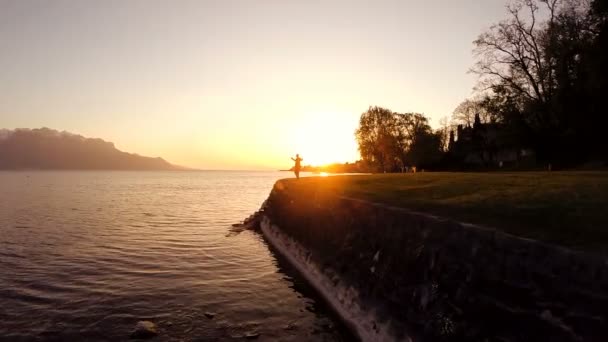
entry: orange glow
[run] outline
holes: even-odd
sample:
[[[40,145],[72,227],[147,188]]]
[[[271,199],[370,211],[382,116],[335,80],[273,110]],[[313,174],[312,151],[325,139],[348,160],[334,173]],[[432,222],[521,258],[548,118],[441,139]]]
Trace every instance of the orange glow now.
[[[292,143],[295,149],[294,153],[299,153],[304,159],[303,164],[318,166],[339,162],[354,161],[358,159],[356,143],[354,137],[354,131],[356,127],[357,120],[347,120],[346,115],[332,112],[316,111],[303,116],[296,125]]]
[[[464,2],[446,2],[445,6],[430,6],[421,1],[387,1],[378,6],[366,1],[350,1],[346,7],[341,1],[243,1],[237,6],[228,1],[144,1],[119,1],[115,6],[101,0],[90,6],[74,6],[69,2],[53,2],[53,10],[40,19],[40,13],[29,1],[14,1],[8,6],[0,5],[3,86],[0,96],[1,129],[47,127],[113,142],[120,150],[152,157],[161,157],[172,163],[200,169],[283,169],[293,166],[289,158],[298,153],[304,158],[303,165],[352,162],[359,159],[354,134],[360,115],[371,105],[380,105],[401,112],[422,112],[434,122],[451,111],[469,92],[477,78],[464,72],[471,66],[471,41],[485,28],[504,17],[504,1]],[[455,15],[468,25],[452,25]]]

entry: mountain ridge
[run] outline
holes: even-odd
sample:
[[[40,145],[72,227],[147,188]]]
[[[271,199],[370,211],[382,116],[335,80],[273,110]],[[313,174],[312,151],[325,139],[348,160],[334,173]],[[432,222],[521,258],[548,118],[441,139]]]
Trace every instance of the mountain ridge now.
[[[0,169],[9,170],[28,170],[32,169],[47,170],[179,170],[188,170],[183,167],[174,165],[159,157],[148,157],[122,151],[116,148],[114,143],[98,138],[90,138],[64,131],[60,131],[44,127],[35,129],[19,128],[12,130],[0,129]]]

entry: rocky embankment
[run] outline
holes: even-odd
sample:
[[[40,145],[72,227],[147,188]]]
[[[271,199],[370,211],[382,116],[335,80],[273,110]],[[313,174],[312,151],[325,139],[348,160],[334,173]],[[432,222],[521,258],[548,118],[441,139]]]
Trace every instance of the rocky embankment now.
[[[319,194],[305,198],[290,191],[289,182],[278,181],[261,211],[247,220],[245,225],[259,228],[269,242],[302,273],[361,339],[367,341],[395,340],[412,341],[605,341],[608,331],[608,261],[605,257],[590,255],[508,235],[491,229],[456,222],[425,214],[348,198]]]

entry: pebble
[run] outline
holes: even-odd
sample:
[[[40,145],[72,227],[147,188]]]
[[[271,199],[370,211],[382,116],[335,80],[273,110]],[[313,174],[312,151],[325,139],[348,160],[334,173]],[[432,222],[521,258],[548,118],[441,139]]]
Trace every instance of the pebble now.
[[[141,339],[150,338],[158,335],[157,326],[153,322],[149,321],[139,321],[136,325],[134,331],[131,333],[130,338],[135,339]]]

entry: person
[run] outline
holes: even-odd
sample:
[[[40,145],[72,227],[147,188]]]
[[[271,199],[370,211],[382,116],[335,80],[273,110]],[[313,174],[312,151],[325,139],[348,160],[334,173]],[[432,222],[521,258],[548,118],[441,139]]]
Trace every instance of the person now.
[[[299,175],[301,168],[301,162],[303,159],[304,158],[300,158],[299,154],[296,154],[296,158],[291,158],[295,163],[294,167],[293,168],[296,178],[299,179]]]

